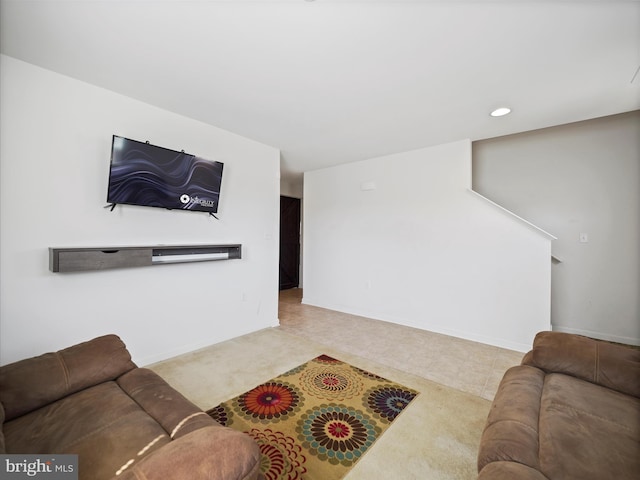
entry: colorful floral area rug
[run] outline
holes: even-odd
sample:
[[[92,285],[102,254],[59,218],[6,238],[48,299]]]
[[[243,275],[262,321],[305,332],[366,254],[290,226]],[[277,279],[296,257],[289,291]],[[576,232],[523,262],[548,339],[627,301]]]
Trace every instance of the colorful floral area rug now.
[[[221,424],[246,433],[254,438],[261,450],[261,474],[265,480],[332,480],[342,478],[416,396],[418,392],[325,355],[322,355],[206,412]]]

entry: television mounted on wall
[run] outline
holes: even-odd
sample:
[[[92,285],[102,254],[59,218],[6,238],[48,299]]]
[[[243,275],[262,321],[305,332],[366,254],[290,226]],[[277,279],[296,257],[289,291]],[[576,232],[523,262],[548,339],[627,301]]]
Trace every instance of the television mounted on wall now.
[[[148,143],[113,135],[107,199],[112,209],[118,204],[145,206],[191,211],[207,212],[213,215],[218,209],[223,168],[223,163],[206,159],[180,151],[173,150],[153,145]]]

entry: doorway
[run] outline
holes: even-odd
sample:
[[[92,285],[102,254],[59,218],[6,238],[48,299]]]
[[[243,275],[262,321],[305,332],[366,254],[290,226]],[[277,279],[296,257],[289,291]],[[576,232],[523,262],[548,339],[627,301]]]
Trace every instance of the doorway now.
[[[279,271],[279,289],[282,290],[299,287],[300,253],[301,205],[301,199],[281,195],[280,200],[280,248]]]

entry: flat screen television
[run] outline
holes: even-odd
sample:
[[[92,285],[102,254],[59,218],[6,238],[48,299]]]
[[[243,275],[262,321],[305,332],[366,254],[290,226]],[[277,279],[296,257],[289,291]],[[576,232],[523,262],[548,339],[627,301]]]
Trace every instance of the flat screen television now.
[[[112,207],[118,204],[136,205],[204,212],[215,214],[218,210],[223,167],[223,163],[204,159],[193,155],[114,135],[112,145],[107,201]]]

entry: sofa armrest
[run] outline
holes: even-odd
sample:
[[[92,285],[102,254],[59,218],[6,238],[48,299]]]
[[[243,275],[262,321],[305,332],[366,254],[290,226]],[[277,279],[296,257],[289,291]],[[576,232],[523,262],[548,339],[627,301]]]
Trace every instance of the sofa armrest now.
[[[260,463],[260,454],[259,447],[249,435],[221,426],[212,426],[199,429],[185,435],[165,445],[143,459],[138,464],[134,462],[120,474],[113,477],[113,480],[197,480],[201,479],[214,480],[254,480],[258,478]]]
[[[538,455],[539,447],[539,431],[540,401],[544,384],[545,375],[542,370],[529,366],[516,366],[507,370],[495,395],[480,442],[477,460],[478,472],[486,469],[489,464],[496,462],[516,463],[526,465],[535,470],[540,468]]]
[[[4,406],[6,422],[71,394],[92,386],[115,379],[124,373],[136,367],[131,358],[123,342],[116,335],[107,335],[52,353],[48,353],[0,367],[0,401]]]
[[[572,334],[557,332],[541,332],[536,335],[531,354],[524,357],[523,363],[539,368],[549,373],[563,373],[627,394],[640,398],[640,350]]]
[[[118,378],[117,382],[121,389],[126,393],[174,439],[201,428],[209,426],[219,426],[219,424],[194,404],[172,387],[163,379],[153,371],[145,368],[136,368]]]
[[[501,461],[488,464],[480,473],[477,480],[548,480],[548,478],[539,471],[524,465],[513,462]]]

